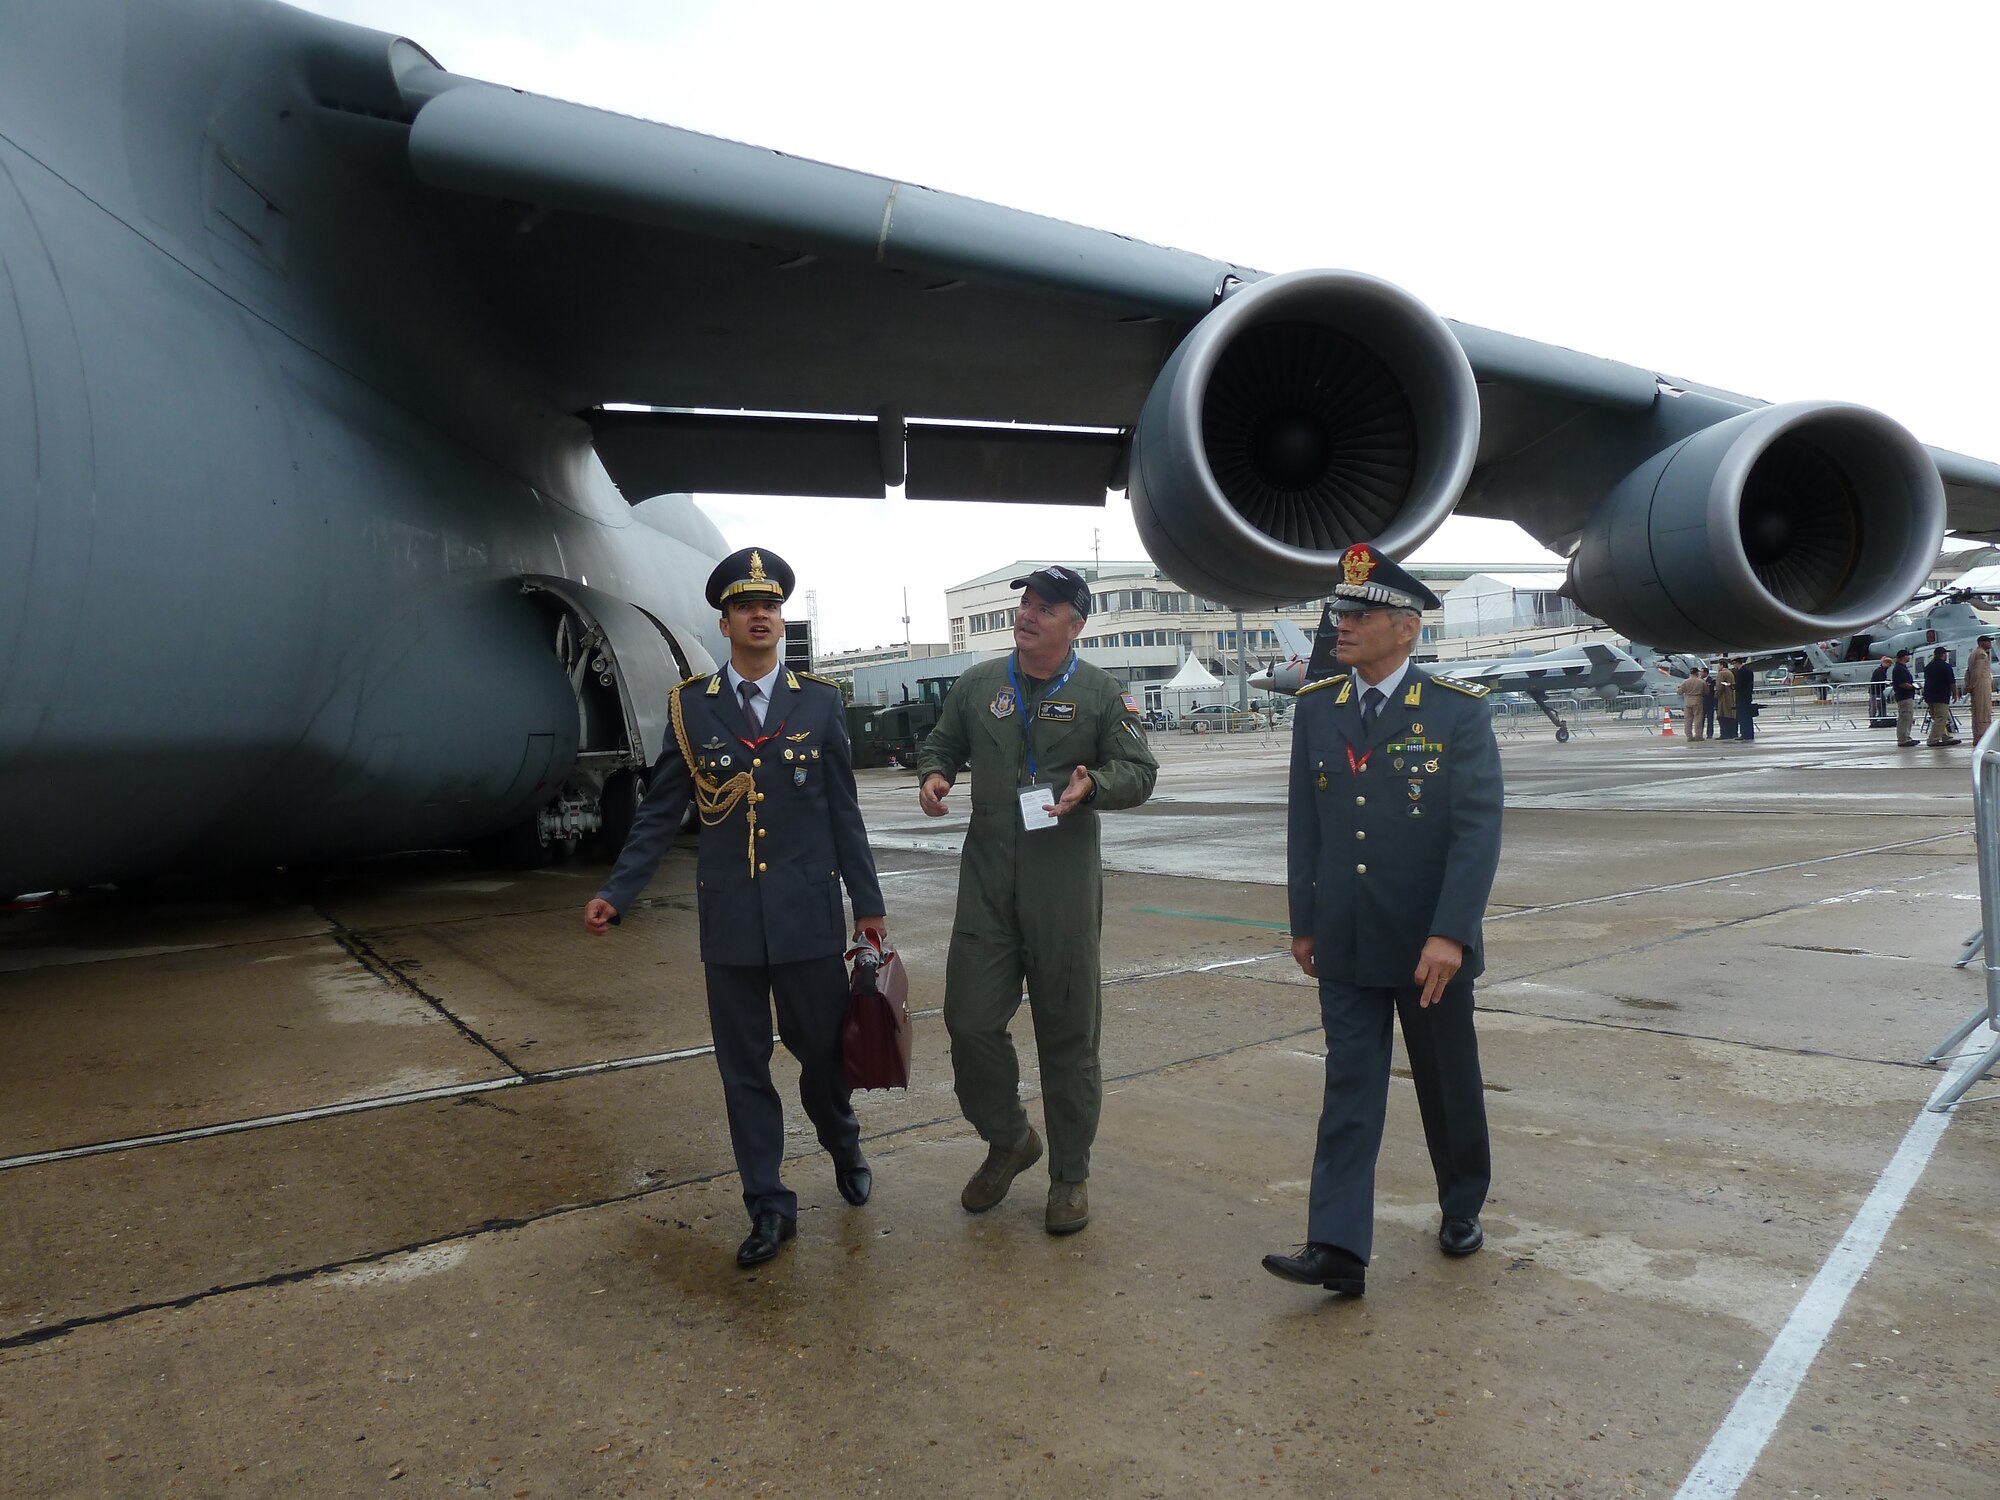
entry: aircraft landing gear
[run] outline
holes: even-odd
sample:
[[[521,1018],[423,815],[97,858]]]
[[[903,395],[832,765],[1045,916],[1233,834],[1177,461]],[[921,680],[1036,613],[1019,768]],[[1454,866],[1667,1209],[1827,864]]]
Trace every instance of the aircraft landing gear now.
[[[1531,695],[1539,708],[1556,728],[1556,742],[1567,743],[1570,738],[1570,730],[1563,718],[1552,709],[1545,697],[1535,695]]]

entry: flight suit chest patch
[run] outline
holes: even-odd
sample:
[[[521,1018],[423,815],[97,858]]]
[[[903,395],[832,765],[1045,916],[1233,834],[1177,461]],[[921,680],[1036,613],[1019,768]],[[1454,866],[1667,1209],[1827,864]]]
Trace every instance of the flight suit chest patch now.
[[[1038,705],[1037,717],[1044,720],[1067,721],[1074,721],[1077,711],[1077,706],[1074,702],[1048,701]]]

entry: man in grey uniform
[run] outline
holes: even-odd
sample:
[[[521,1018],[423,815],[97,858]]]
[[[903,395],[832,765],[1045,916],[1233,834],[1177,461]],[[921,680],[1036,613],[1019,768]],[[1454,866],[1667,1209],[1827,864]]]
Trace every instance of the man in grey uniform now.
[[[1045,1227],[1051,1235],[1081,1231],[1089,1219],[1086,1179],[1101,1107],[1099,951],[1103,901],[1098,812],[1137,806],[1151,794],[1157,772],[1133,696],[1105,671],[1079,659],[1074,646],[1090,610],[1089,585],[1068,567],[1048,566],[1011,583],[1024,591],[1015,619],[1015,650],[1009,657],[976,664],[957,680],[919,759],[920,804],[926,815],[939,816],[960,769],[971,766],[972,811],[963,851],[944,1002],[956,1088],[963,1112],[989,1146],[988,1157],[960,1195],[967,1212],[986,1212],[1004,1199],[1014,1177],[1041,1157],[1043,1146],[1018,1097],[1019,1066],[1007,1027],[1018,1010],[1025,976],[1040,1062],[1051,1161]]]
[[[1503,781],[1483,686],[1430,675],[1409,662],[1424,609],[1439,605],[1432,591],[1365,543],[1346,553],[1332,608],[1339,613],[1338,661],[1349,670],[1308,685],[1297,701],[1288,795],[1288,882],[1293,955],[1306,974],[1317,978],[1328,1047],[1324,1093],[1310,1193],[1307,1243],[1297,1255],[1266,1255],[1263,1264],[1274,1276],[1361,1296],[1372,1245],[1374,1173],[1385,1120],[1394,1020],[1399,1016],[1443,1212],[1439,1246],[1447,1255],[1470,1255],[1484,1243],[1479,1218],[1490,1182],[1490,1151],[1473,1014],[1473,979],[1483,970],[1482,921],[1500,852]]]
[[[801,1100],[835,1166],[837,1189],[855,1207],[866,1202],[873,1188],[845,1075],[841,1036],[847,997],[841,881],[854,907],[856,928],[884,930],[882,897],[856,796],[842,694],[832,682],[782,667],[783,603],[793,587],[793,570],[773,553],[745,548],[716,566],[706,589],[732,651],[727,668],[680,683],[671,700],[672,733],[615,867],[584,915],[588,930],[601,937],[628,910],[670,847],[692,794],[702,823],[696,862],[701,956],[705,967],[708,1009],[735,1157],[752,1226],[736,1257],[746,1267],[769,1261],[795,1232],[798,1200],[779,1175],[784,1144],[782,1107],[770,1077],[772,1000],[781,1038],[801,1066]]]

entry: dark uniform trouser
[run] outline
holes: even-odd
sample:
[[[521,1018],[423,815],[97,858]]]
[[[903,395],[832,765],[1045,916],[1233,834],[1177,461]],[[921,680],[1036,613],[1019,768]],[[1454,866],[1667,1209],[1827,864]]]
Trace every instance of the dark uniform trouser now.
[[[1490,1185],[1490,1149],[1473,1015],[1473,980],[1453,980],[1436,1006],[1419,1006],[1420,987],[1361,987],[1321,978],[1320,999],[1328,1046],[1325,1087],[1310,1193],[1308,1241],[1344,1248],[1366,1262],[1372,1251],[1375,1170],[1385,1123],[1395,1017],[1399,1014],[1444,1217],[1471,1217],[1480,1214]]]
[[[1019,1007],[1025,977],[1041,1075],[1051,1180],[1065,1182],[1085,1181],[1102,1105],[1099,933],[1094,923],[1086,934],[1072,931],[1044,942],[1025,930],[1017,922],[989,922],[983,931],[955,928],[947,964],[945,1018],[950,1038],[956,1091],[964,1115],[988,1144],[1012,1145],[1024,1138],[1030,1123],[1018,1096],[1019,1064],[1008,1028]]]
[[[1737,711],[1738,729],[1737,738],[1744,740],[1753,740],[1755,735],[1754,712],[1754,701],[1740,696]]]
[[[769,1073],[772,1054],[771,1001],[775,999],[778,1033],[801,1067],[800,1096],[820,1142],[838,1165],[849,1166],[860,1160],[858,1121],[851,1107],[841,1044],[847,997],[846,968],[840,956],[829,956],[794,963],[751,966],[712,964],[705,965],[709,1016],[724,1092],[732,1146],[749,1213],[776,1212],[795,1221],[798,1198],[780,1181],[784,1138],[782,1105]]]

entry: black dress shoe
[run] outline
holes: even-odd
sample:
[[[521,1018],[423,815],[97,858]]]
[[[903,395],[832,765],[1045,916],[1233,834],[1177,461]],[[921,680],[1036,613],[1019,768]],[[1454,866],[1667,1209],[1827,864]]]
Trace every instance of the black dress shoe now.
[[[1477,1217],[1447,1217],[1443,1221],[1438,1237],[1440,1249],[1448,1256],[1465,1256],[1477,1252],[1483,1245],[1483,1231]]]
[[[777,1254],[781,1243],[794,1237],[796,1233],[796,1222],[774,1211],[753,1214],[751,1234],[741,1243],[736,1258],[740,1267],[752,1267],[772,1260]]]
[[[1321,1243],[1307,1243],[1298,1255],[1267,1254],[1262,1261],[1264,1269],[1282,1279],[1306,1285],[1319,1285],[1330,1291],[1358,1297],[1365,1293],[1365,1263],[1344,1248]]]
[[[859,1207],[868,1202],[872,1189],[872,1171],[866,1162],[862,1161],[851,1167],[836,1167],[836,1180],[839,1191],[848,1204]]]

